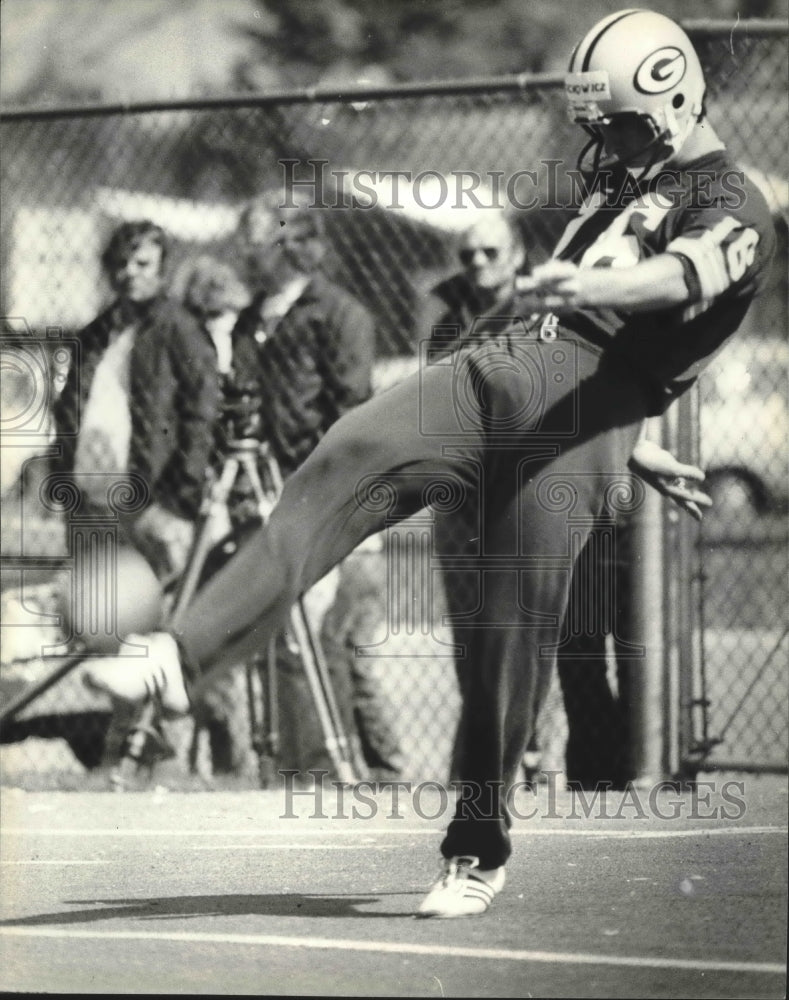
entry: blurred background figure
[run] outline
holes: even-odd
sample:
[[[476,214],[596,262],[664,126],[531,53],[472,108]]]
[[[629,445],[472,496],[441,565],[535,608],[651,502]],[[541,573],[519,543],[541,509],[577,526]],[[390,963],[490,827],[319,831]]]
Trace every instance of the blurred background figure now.
[[[212,346],[221,396],[233,374],[233,330],[241,310],[248,305],[251,297],[245,284],[233,265],[206,253],[191,261],[179,276],[183,302]],[[244,665],[228,672],[221,682],[202,690],[193,705],[194,728],[189,747],[189,761],[191,770],[199,770],[199,743],[201,733],[205,731],[208,739],[209,768],[216,774],[239,774],[245,770],[251,750]],[[224,511],[213,509],[210,525],[211,542],[217,546],[233,537],[233,523],[243,522],[250,514],[240,509],[248,493],[248,484],[241,484]],[[211,464],[211,475],[218,475],[223,457],[221,406],[215,433]]]
[[[167,295],[168,238],[162,228],[147,220],[123,223],[113,231],[102,255],[102,265],[114,298],[109,306],[78,334],[79,352],[71,360],[62,391],[53,405],[56,451],[52,471],[73,482],[80,494],[79,516],[119,519],[119,540],[140,550],[162,581],[171,581],[183,571],[192,543],[195,518],[200,508],[206,469],[211,459],[219,399],[219,388],[213,347],[189,311]],[[128,706],[116,704],[105,742],[103,763],[110,766],[118,761],[133,713]],[[135,509],[119,516],[110,506],[113,488],[130,480]]]
[[[506,212],[490,210],[480,214],[461,235],[457,251],[460,270],[437,285],[431,293],[432,306],[429,312],[431,347],[447,346],[454,349],[471,335],[485,336],[507,327],[501,318],[516,315],[516,276],[526,268],[526,250],[520,230],[514,218]]]
[[[223,377],[230,374],[232,363],[232,333],[241,310],[250,303],[250,295],[246,286],[237,272],[229,263],[209,255],[203,255],[190,264],[186,274],[183,301],[185,306],[197,320],[202,329],[209,335],[216,351],[216,368]]]
[[[322,269],[327,249],[321,212],[298,203],[289,208],[281,208],[282,194],[275,192],[254,198],[242,211],[237,235],[239,256],[248,286],[254,292],[252,300],[239,314],[231,335],[232,353],[225,383],[228,390],[254,397],[258,431],[285,479],[305,459],[332,424],[344,412],[370,396],[376,335],[371,315],[352,295],[329,279]],[[287,630],[275,641],[281,767],[303,772],[314,768],[332,770],[295,639]],[[232,709],[243,690],[239,670],[211,685],[204,697],[199,721],[210,729],[214,770],[235,773],[248,752]],[[320,634],[323,621],[337,594],[339,570],[334,571],[305,595],[305,606],[316,634]],[[254,505],[238,501],[249,517],[232,515],[235,530],[244,533],[246,520],[254,521]],[[193,282],[189,301],[209,300],[199,289],[207,284],[203,275]],[[346,675],[349,668],[345,653],[339,667]],[[330,665],[337,673],[338,662],[334,656]]]
[[[137,509],[124,523],[125,529],[162,578],[181,572],[191,544],[194,520],[201,502],[205,472],[211,457],[219,397],[214,351],[191,314],[167,294],[165,269],[169,244],[162,228],[148,221],[122,223],[112,234],[101,260],[114,297],[110,306],[78,334],[80,353],[70,366],[62,391],[55,401],[54,412],[58,450],[53,469],[72,478],[80,488],[84,504],[99,512],[107,510],[108,488],[134,474],[148,491]]]

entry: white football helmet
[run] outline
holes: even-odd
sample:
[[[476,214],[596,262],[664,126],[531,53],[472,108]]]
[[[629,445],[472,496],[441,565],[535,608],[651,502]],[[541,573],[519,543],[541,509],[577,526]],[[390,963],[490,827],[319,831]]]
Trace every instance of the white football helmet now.
[[[593,139],[584,152],[596,144],[595,166],[599,165],[603,137],[597,126],[637,119],[644,128],[644,146],[639,152],[650,152],[651,158],[645,172],[652,173],[679,151],[703,113],[705,82],[699,59],[688,36],[675,22],[662,14],[640,9],[628,9],[612,14],[598,22],[574,49],[565,79],[565,88],[570,119],[588,130]]]

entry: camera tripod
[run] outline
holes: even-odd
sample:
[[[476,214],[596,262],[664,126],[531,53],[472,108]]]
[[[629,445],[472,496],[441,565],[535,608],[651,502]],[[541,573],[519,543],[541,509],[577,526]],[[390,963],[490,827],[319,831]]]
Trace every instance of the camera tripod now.
[[[282,479],[278,464],[268,445],[254,438],[228,441],[221,469],[207,490],[197,522],[194,542],[168,618],[169,627],[176,627],[202,581],[207,559],[217,545],[212,530],[228,509],[228,502],[239,475],[243,471],[252,490],[260,523],[265,524],[281,493]],[[323,735],[325,747],[340,782],[354,783],[357,777],[325,658],[306,611],[303,599],[299,598],[291,610],[289,622],[298,650]],[[246,664],[248,697],[253,747],[258,755],[261,786],[270,787],[274,780],[279,749],[275,642],[272,638],[266,652]],[[148,739],[162,742],[158,706],[154,698],[144,704],[127,740],[124,755],[110,778],[116,791],[123,791],[141,765]],[[253,674],[259,671],[262,697],[262,712],[256,712]]]

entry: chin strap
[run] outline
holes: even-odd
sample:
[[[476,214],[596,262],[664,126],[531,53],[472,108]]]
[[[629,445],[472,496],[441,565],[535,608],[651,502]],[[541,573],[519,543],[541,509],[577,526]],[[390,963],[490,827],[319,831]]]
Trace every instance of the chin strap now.
[[[626,165],[625,168],[637,184],[650,180],[659,173],[674,153],[673,148],[664,144],[658,146],[657,145],[650,160],[642,167],[636,168],[632,168]]]
[[[579,172],[583,173],[588,172],[597,173],[600,167],[603,147],[603,138],[593,126],[583,124],[582,128],[591,136],[589,140],[583,147],[578,156],[576,165]],[[583,166],[587,155],[592,152],[592,163],[587,167]]]

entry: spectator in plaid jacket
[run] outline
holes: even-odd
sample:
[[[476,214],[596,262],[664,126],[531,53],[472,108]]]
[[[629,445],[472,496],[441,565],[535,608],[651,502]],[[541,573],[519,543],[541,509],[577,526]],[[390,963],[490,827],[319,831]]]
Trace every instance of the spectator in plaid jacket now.
[[[165,274],[168,246],[164,230],[148,221],[122,223],[112,234],[101,260],[115,298],[111,305],[78,334],[79,347],[70,365],[64,386],[53,407],[58,451],[53,468],[75,480],[80,489],[82,503],[98,511],[107,507],[113,483],[137,476],[135,489],[140,491],[136,510],[125,520],[130,542],[140,548],[161,576],[180,572],[187,557],[212,449],[219,395],[214,347],[186,309],[165,294]]]

